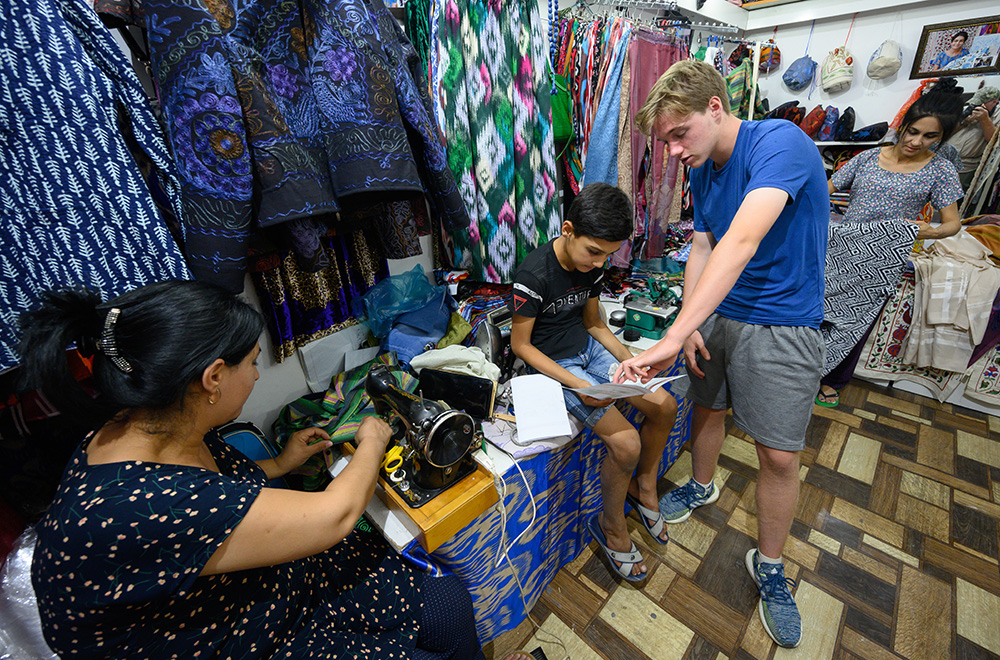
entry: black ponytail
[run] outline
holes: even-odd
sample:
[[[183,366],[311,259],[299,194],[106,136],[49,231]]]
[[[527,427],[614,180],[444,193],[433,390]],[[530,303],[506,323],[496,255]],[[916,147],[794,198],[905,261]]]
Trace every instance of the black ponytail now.
[[[42,293],[42,304],[33,311],[20,316],[22,335],[20,343],[21,365],[20,389],[40,389],[60,411],[84,411],[84,416],[95,421],[108,419],[113,411],[106,409],[72,376],[66,356],[67,347],[75,344],[83,355],[89,356],[94,352],[101,325],[101,316],[97,308],[101,301],[98,295],[85,289],[68,289]]]
[[[42,390],[59,409],[93,428],[129,409],[163,410],[181,404],[189,385],[200,378],[205,368],[221,357],[230,367],[242,361],[256,344],[263,329],[263,320],[258,312],[237,297],[213,285],[192,281],[171,280],[142,287],[102,303],[96,294],[83,290],[66,290],[45,293],[39,308],[20,317],[23,334],[20,346],[23,387]],[[86,355],[92,352],[96,397],[90,395],[74,380],[67,365],[65,351],[73,343]],[[121,310],[110,328],[110,336],[101,337],[111,309]],[[115,348],[108,351],[108,339]],[[109,357],[115,350],[119,359]]]

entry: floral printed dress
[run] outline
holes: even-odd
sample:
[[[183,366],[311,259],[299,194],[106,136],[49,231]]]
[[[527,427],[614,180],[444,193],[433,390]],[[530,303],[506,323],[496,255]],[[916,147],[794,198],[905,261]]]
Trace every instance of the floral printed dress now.
[[[46,641],[59,656],[83,658],[329,658],[346,657],[409,658],[417,639],[423,575],[404,564],[377,532],[356,529],[348,538],[322,554],[271,567],[198,577],[206,562],[242,519],[267,481],[264,472],[254,463],[212,434],[205,438],[221,473],[198,468],[137,461],[88,466],[85,439],[70,461],[53,505],[39,526],[32,576]]]

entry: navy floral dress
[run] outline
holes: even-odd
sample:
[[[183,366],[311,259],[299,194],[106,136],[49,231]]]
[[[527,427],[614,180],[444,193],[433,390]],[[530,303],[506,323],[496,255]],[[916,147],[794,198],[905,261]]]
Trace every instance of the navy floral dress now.
[[[205,439],[222,473],[197,468],[137,461],[89,466],[86,461],[86,439],[72,457],[50,510],[39,526],[32,576],[46,641],[59,656],[82,658],[337,658],[342,657],[409,658],[417,640],[423,576],[402,562],[378,533],[357,528],[348,538],[324,553],[272,567],[198,577],[207,561],[245,515],[267,481],[264,471],[212,434]]]

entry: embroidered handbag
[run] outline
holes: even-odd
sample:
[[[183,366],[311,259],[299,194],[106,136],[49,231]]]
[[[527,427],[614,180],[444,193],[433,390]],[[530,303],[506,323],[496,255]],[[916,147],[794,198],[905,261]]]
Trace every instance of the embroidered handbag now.
[[[822,89],[828,93],[836,93],[848,89],[852,83],[854,75],[853,57],[844,45],[833,49],[823,63],[821,73],[821,81]]]
[[[886,78],[896,73],[900,69],[902,56],[900,44],[892,39],[887,39],[873,52],[869,60],[867,68],[867,75],[872,79],[877,80]]]
[[[760,72],[765,73],[769,73],[780,68],[781,58],[780,51],[776,45],[766,45],[761,48],[761,53],[759,67]]]
[[[826,112],[821,105],[816,105],[805,117],[799,125],[806,134],[811,138],[816,138],[824,122],[826,116]]]
[[[814,77],[817,65],[815,61],[806,54],[793,62],[782,76],[782,80],[791,91],[800,91],[810,85]]]
[[[834,138],[834,129],[839,117],[839,109],[834,106],[828,105],[825,111],[825,118],[819,132],[817,139],[821,141],[832,141]]]
[[[855,116],[855,112],[852,107],[848,107],[841,114],[833,130],[833,140],[838,141],[846,141],[850,139],[850,135],[854,132]]]

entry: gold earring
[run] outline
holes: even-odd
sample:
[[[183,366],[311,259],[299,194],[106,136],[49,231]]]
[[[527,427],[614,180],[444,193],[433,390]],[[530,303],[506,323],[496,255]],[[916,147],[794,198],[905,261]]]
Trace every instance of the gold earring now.
[[[214,405],[218,400],[221,396],[221,389],[217,388],[215,392],[215,399],[211,395],[208,399],[209,404]]]

